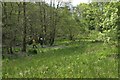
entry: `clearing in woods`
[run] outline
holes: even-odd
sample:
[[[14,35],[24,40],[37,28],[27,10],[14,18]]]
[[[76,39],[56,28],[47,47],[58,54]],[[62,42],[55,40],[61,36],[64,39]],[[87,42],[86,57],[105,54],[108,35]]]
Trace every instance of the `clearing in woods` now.
[[[118,76],[118,64],[117,53],[117,48],[113,45],[106,45],[101,42],[95,42],[95,43],[88,41],[78,41],[70,42],[66,41],[62,42],[62,41],[55,44],[57,45],[62,45],[60,46],[49,47],[43,48],[39,48],[38,54],[34,55],[24,56],[26,57],[9,58],[5,58],[3,61],[3,78],[34,78],[32,77],[39,78],[68,78],[72,77],[77,78],[117,78]]]

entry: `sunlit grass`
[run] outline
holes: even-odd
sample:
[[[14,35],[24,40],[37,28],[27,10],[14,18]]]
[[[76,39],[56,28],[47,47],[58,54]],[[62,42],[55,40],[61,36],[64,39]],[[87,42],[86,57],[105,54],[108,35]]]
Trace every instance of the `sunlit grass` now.
[[[110,57],[108,57],[108,55],[115,54],[117,50],[114,46],[107,45],[103,45],[102,43],[81,42],[72,42],[68,44],[67,47],[61,48],[46,48],[38,49],[41,51],[42,49],[42,52],[37,54],[37,55],[22,57],[15,59],[10,59],[12,60],[6,59],[4,59],[3,62],[3,77],[16,78],[22,78],[22,77],[26,78],[30,78],[34,77],[39,78],[72,78],[70,77],[79,78],[117,78],[118,76],[118,62],[116,58],[112,56]],[[62,42],[61,44],[63,44]]]

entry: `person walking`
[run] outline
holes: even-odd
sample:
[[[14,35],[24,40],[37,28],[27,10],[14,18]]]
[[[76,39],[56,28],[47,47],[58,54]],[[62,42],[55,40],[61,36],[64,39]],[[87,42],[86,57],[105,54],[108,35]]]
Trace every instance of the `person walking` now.
[[[33,48],[37,48],[35,39],[33,39]]]

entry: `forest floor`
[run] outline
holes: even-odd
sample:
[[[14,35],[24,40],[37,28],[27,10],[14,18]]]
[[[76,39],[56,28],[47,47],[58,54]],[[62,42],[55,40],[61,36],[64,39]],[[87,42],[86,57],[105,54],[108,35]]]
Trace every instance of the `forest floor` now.
[[[28,56],[13,58],[6,58],[2,60],[2,66],[3,66],[2,70],[3,78],[44,78],[85,78],[118,78],[118,60],[116,54],[117,56],[117,47],[113,46],[115,45],[110,45],[106,44],[106,45],[101,42],[80,41],[79,41],[59,41],[55,43],[55,46],[42,48],[39,47],[37,50],[38,50],[38,54]]]

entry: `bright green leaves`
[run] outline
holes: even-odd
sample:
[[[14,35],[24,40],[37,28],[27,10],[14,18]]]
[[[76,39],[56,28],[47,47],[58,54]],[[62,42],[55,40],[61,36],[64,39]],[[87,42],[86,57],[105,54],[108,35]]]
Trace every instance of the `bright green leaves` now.
[[[118,10],[117,5],[119,3],[110,2],[104,3],[100,2],[102,3],[92,2],[94,3],[86,4],[81,4],[78,6],[76,7],[80,10],[76,12],[80,12],[81,16],[80,14],[81,17],[78,17],[80,21],[81,27],[84,26],[85,31],[83,32],[85,32],[90,35],[89,36],[92,40],[94,36],[95,41],[96,39],[99,40],[107,41],[107,39],[110,38],[110,40],[116,40],[116,33],[118,25],[117,26],[118,17],[118,13],[117,15]],[[98,33],[102,32],[101,33],[101,34]],[[103,35],[101,35],[102,33]],[[103,36],[104,34],[105,36]],[[104,37],[108,37],[106,38]]]

